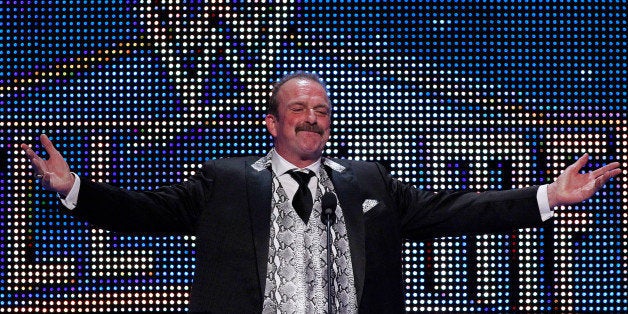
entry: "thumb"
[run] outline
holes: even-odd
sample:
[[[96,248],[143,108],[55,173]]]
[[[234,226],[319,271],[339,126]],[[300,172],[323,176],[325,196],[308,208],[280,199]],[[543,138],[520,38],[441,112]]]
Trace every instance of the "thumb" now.
[[[579,172],[586,164],[589,159],[589,157],[588,153],[584,153],[580,158],[569,167],[571,171]]]

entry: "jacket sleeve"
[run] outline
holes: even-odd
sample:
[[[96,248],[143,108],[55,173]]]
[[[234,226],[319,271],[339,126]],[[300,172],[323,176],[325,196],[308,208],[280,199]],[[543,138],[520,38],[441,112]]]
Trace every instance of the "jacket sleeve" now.
[[[399,216],[401,221],[402,236],[408,239],[415,240],[446,236],[457,236],[465,234],[477,234],[509,232],[515,229],[542,225],[542,221],[536,197],[538,186],[510,190],[481,192],[467,191],[443,191],[433,192],[418,189],[393,178],[386,172],[382,166],[378,165],[380,174],[385,183],[386,189],[392,206]]]
[[[96,226],[114,231],[127,232],[176,233],[193,234],[196,222],[201,210],[205,207],[212,192],[213,180],[212,162],[204,164],[201,169],[187,180],[179,184],[159,188],[152,191],[131,191],[112,186],[108,184],[92,182],[88,180],[81,182],[77,206],[72,212],[77,217],[83,219]]]

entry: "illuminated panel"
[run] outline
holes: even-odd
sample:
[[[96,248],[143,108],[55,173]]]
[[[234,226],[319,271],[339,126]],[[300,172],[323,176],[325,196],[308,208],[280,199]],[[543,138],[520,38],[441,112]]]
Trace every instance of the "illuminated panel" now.
[[[5,149],[0,150],[0,312],[186,311],[194,269],[194,237],[186,235],[119,234],[92,227],[62,211],[56,196],[41,189],[33,179],[18,144],[31,142],[40,153],[35,136],[47,132],[80,177],[132,189],[150,189],[184,180],[206,159],[265,154],[272,145],[262,121],[270,82],[293,70],[317,71],[328,82],[334,107],[334,131],[326,153],[334,157],[381,161],[398,179],[426,190],[461,189],[476,191],[513,188],[548,183],[581,154],[588,152],[593,156],[585,171],[618,160],[627,168],[626,3],[619,1],[580,1],[564,3],[525,1],[452,2],[292,1],[242,3],[230,1],[92,1],[53,0],[47,1],[9,1],[0,6],[0,141]],[[626,179],[621,175],[588,202],[557,208],[557,219],[542,227],[497,234],[410,240],[402,248],[406,310],[412,312],[545,311],[568,312],[628,312],[628,202]]]

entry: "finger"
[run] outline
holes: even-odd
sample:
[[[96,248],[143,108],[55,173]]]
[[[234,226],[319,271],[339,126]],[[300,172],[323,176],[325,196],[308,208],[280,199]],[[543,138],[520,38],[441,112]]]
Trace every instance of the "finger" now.
[[[595,185],[594,185],[596,190],[599,190],[605,183],[605,181],[604,176],[600,176],[595,179]]]
[[[613,169],[609,171],[607,171],[596,177],[595,184],[596,189],[600,189],[601,188],[612,178],[621,173],[621,169]]]
[[[29,145],[23,143],[20,146],[27,156],[31,164],[33,175],[36,179],[42,179],[44,175],[44,169],[46,169],[45,165],[45,161],[34,152]]]
[[[21,147],[28,157],[36,177],[40,174],[42,173],[42,169],[45,169],[45,161],[34,152],[31,148],[31,147],[25,144],[21,144]]]
[[[45,171],[47,169],[45,163],[45,161],[41,158],[39,156],[35,155],[35,156],[36,157],[31,159],[31,165],[33,172],[36,177],[40,177]]]
[[[38,157],[38,156],[31,148],[31,147],[26,144],[21,144],[20,148],[24,151],[28,158],[32,160],[33,159]]]
[[[585,153],[574,163],[569,167],[567,167],[573,169],[573,171],[578,172],[582,169],[587,162],[589,158],[589,157],[588,153]]]
[[[59,154],[55,147],[49,138],[45,134],[41,134],[40,139],[40,143],[41,141],[42,145],[48,154],[52,156],[54,154]]]
[[[622,170],[618,169],[620,165],[619,162],[614,162],[609,164],[592,171],[592,174],[597,177],[611,171],[618,170],[618,171],[615,175],[621,172],[621,171]]]
[[[612,178],[620,174],[623,171],[620,169],[612,169],[614,170],[607,171],[601,176],[604,178],[604,182],[606,182],[610,180]]]

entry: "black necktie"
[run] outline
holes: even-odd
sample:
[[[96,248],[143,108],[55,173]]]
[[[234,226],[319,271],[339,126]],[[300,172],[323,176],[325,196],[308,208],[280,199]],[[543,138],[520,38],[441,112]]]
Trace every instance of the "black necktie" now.
[[[300,218],[307,224],[310,216],[313,205],[313,198],[310,190],[308,184],[310,180],[315,174],[311,171],[304,172],[296,170],[288,172],[297,182],[299,186],[293,198],[292,204]]]

